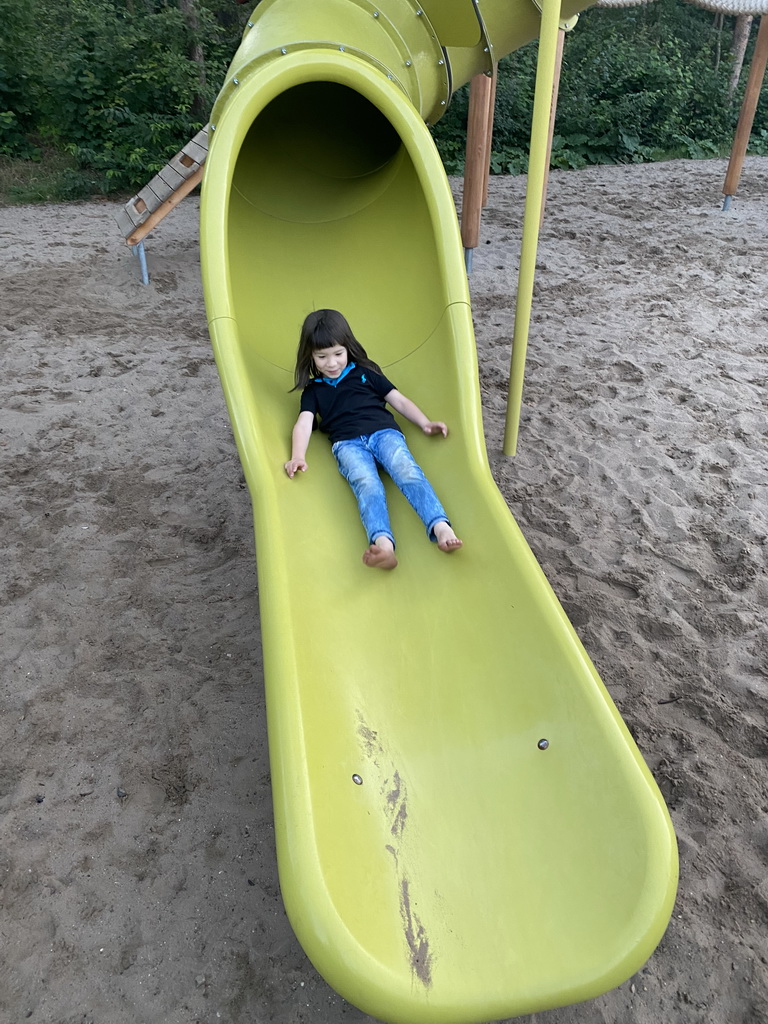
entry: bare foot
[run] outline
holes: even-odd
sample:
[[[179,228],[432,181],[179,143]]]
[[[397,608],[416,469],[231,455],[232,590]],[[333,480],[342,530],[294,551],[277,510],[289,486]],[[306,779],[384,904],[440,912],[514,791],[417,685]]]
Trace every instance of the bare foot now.
[[[391,543],[385,540],[377,539],[364,553],[362,557],[365,564],[369,567],[378,568],[388,570],[394,569],[397,565],[397,559]]]
[[[463,546],[463,541],[458,538],[450,525],[446,522],[441,522],[436,525],[433,530],[437,543],[439,549],[444,552],[451,553],[457,550]]]

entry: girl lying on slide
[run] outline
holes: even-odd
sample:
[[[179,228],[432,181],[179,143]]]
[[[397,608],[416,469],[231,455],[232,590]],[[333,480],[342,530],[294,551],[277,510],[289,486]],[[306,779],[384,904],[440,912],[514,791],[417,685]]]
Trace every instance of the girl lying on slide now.
[[[289,478],[307,470],[306,454],[316,417],[323,432],[328,434],[341,475],[348,481],[356,497],[369,544],[362,558],[367,566],[393,570],[397,564],[385,493],[377,467],[384,468],[425,524],[429,539],[436,542],[441,551],[451,553],[462,547],[436,494],[410,452],[392,413],[386,408],[387,404],[429,435],[447,437],[446,424],[429,420],[415,404],[399,392],[364,351],[341,312],[323,308],[308,315],[303,324],[297,354],[294,390],[302,388],[300,412],[292,433],[292,455],[284,467]]]

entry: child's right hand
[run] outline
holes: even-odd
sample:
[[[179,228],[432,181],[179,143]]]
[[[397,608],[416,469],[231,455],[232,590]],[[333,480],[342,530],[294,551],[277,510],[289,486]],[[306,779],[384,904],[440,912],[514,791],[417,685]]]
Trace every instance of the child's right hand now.
[[[284,464],[284,469],[288,476],[292,479],[297,471],[306,472],[307,468],[307,462],[301,458],[293,458]]]
[[[422,426],[423,432],[429,436],[432,436],[440,434],[444,437],[448,437],[448,429],[445,423],[437,421],[429,421]]]

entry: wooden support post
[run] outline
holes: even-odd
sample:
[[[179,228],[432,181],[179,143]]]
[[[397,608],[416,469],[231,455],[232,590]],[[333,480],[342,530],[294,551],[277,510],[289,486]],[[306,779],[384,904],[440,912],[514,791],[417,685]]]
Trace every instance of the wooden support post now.
[[[472,78],[470,88],[465,167],[462,204],[461,231],[465,254],[476,248],[479,242],[480,223],[485,181],[485,165],[489,151],[487,139],[489,120],[488,110],[492,89],[492,81],[486,74],[482,73]],[[468,269],[471,262],[468,254]]]
[[[547,196],[549,174],[550,170],[552,145],[556,118],[557,106],[566,32],[561,26],[558,35],[556,57],[549,124],[546,160],[545,165],[540,222],[540,228],[543,223]]]
[[[727,209],[731,198],[735,193],[739,183],[751,131],[768,60],[768,15],[761,18],[747,85],[736,130],[723,189],[725,200],[724,209]]]

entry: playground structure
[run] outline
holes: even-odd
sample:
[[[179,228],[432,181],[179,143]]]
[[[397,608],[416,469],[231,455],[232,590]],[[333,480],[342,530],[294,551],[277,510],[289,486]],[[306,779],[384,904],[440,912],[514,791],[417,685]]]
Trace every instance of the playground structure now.
[[[464,258],[470,267],[487,186],[496,63],[538,31],[542,39],[531,178],[513,355],[506,452],[514,452],[537,227],[541,220],[562,41],[576,11],[545,3],[542,18],[521,3],[335,0],[310,13],[300,0],[265,0],[252,17],[199,150],[182,150],[133,205],[121,227],[145,266],[142,239],[205,175],[202,215],[204,280],[212,340],[255,512],[278,859],[284,900],[295,931],[318,970],[350,1001],[386,1021],[468,1022],[531,1012],[595,996],[629,977],[653,951],[671,912],[676,886],[676,849],[669,816],[648,770],[491,479],[484,447]],[[419,528],[393,504],[395,530],[407,556],[390,579],[359,566],[355,508],[320,441],[312,447],[312,475],[291,485],[280,474],[296,403],[287,395],[297,328],[309,307],[327,304],[340,307],[388,374],[453,427],[446,448],[408,437],[445,498],[468,546],[450,566],[418,538]],[[472,92],[461,238],[445,178],[422,121],[437,119],[454,90],[471,77]],[[736,190],[766,63],[768,24],[761,24],[726,181],[724,210]],[[759,0],[700,4],[732,15]]]
[[[202,166],[207,155],[208,129],[207,124],[117,215],[118,224],[128,244],[135,250],[141,261],[143,283],[149,284],[142,239],[202,181]],[[758,15],[761,19],[723,188],[724,210],[728,210],[738,187],[768,60],[768,23],[763,24],[762,15],[768,13],[768,0],[686,0],[691,4],[724,16],[735,16],[740,37],[732,86],[737,84],[752,21]],[[477,74],[471,82],[467,146],[461,222],[467,269],[471,272],[473,250],[478,246],[482,209],[487,205],[489,164],[493,129],[497,66],[495,60],[491,70]],[[576,24],[578,16],[561,22],[558,35],[550,113],[549,149],[552,141],[565,36]],[[596,6],[607,9],[618,9],[654,2],[654,0],[598,0]],[[547,160],[542,203],[542,219],[549,165]]]
[[[399,81],[391,45],[411,4],[335,4],[307,30],[302,4],[275,0],[256,11],[214,114],[214,143],[203,200],[203,270],[215,350],[255,510],[279,863],[285,902],[297,934],[319,970],[352,1002],[388,1021],[471,1021],[528,1012],[596,995],[624,979],[647,958],[664,928],[675,895],[676,859],[671,825],[654,783],[490,478],[482,439],[466,281],[456,262],[461,246],[439,166],[414,112],[413,81]],[[459,563],[446,567],[414,547],[392,580],[373,579],[355,561],[355,512],[324,451],[313,449],[313,478],[288,491],[279,471],[295,409],[287,395],[295,336],[305,309],[327,303],[342,307],[375,356],[415,396],[429,382],[429,406],[454,426],[450,452],[420,448],[468,541]],[[421,14],[443,54],[434,65],[471,73],[486,93],[474,117],[489,130],[494,62],[505,52],[485,20],[473,47],[455,45],[473,37],[450,16],[477,12],[474,4],[459,1]],[[155,190],[130,230],[135,244],[202,178],[204,157],[164,200]],[[362,10],[389,39],[351,46],[342,8]],[[762,23],[739,128],[746,149],[749,96],[756,105],[765,64],[765,31]],[[327,619],[344,624],[340,647],[316,630]],[[417,544],[414,524],[394,518],[402,545]],[[307,145],[323,159],[320,173],[299,166]],[[726,184],[737,185],[739,131]],[[479,164],[487,166],[489,134],[481,135]],[[365,129],[344,152],[345,131]],[[391,644],[378,638],[381,622],[390,623]],[[321,119],[330,105],[342,125]]]
[[[477,1023],[587,999],[628,979],[650,955],[666,927],[677,887],[675,836],[663,800],[631,737],[493,482],[485,448],[464,252],[449,185],[425,123],[437,120],[454,90],[539,33],[542,40],[540,107],[533,147],[543,174],[558,35],[562,19],[577,12],[545,2],[543,15],[527,0],[409,2],[264,0],[252,16],[211,117],[201,211],[203,284],[214,351],[254,510],[276,839],[282,893],[291,924],[317,970],[348,1000],[383,1021]],[[339,308],[388,376],[452,429],[440,444],[409,431],[409,443],[446,502],[466,547],[448,559],[425,541],[420,523],[397,497],[391,503],[401,565],[388,575],[366,569],[358,559],[363,540],[353,499],[321,439],[313,443],[308,474],[290,482],[282,470],[298,400],[289,394],[298,330],[307,311],[323,306]],[[541,179],[526,211],[531,259],[541,211]]]
[[[508,456],[516,453],[532,299],[538,229],[533,224],[537,207],[539,229],[543,221],[561,67],[566,32],[574,28],[579,15],[563,19],[563,9],[558,6],[559,22],[556,37],[552,19],[546,32],[543,15],[540,36],[541,47],[531,143],[527,209],[520,264],[516,318],[510,370],[504,450]],[[461,225],[467,271],[471,274],[473,253],[479,242],[482,209],[487,205],[498,57],[491,45],[483,47],[485,68],[471,80]],[[207,153],[209,124],[205,126],[117,215],[118,224],[128,244],[139,260],[143,284],[150,284],[143,239],[147,234],[201,182]],[[732,87],[737,83],[753,17],[761,16],[753,57],[723,187],[723,210],[728,211],[739,183],[768,60],[768,22],[761,19],[768,10],[768,0],[686,0],[692,4],[720,15],[736,15],[740,41]],[[651,2],[655,0],[598,0],[597,6],[616,9]],[[477,0],[453,0],[443,9],[431,12],[449,20],[465,1],[477,7]],[[555,6],[545,6],[543,14],[555,12]],[[543,129],[544,118],[548,118],[546,141]],[[480,26],[485,23],[477,10]],[[451,91],[457,87],[451,80]]]

